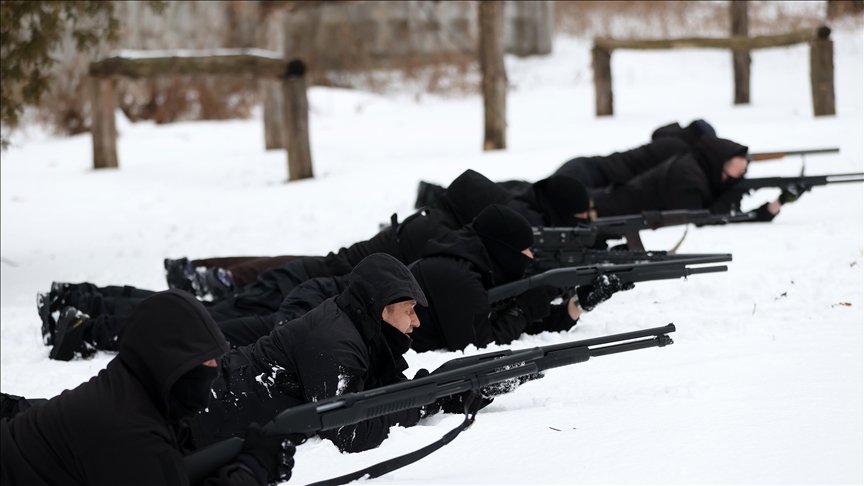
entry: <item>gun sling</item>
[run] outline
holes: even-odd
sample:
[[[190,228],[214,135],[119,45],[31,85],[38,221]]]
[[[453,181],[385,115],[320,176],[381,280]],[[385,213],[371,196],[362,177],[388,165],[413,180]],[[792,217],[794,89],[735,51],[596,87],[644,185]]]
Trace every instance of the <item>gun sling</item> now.
[[[376,478],[395,470],[411,464],[429,455],[455,439],[459,434],[473,423],[482,402],[482,398],[472,390],[468,392],[468,396],[465,402],[465,418],[461,424],[444,435],[441,439],[413,452],[394,458],[342,476],[309,484],[308,486],[339,486],[363,478],[369,479]]]

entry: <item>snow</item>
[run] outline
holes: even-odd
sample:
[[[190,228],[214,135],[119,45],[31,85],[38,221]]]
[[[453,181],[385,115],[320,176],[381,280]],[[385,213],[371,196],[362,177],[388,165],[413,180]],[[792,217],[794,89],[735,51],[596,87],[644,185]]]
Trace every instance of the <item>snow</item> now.
[[[705,117],[721,136],[744,143],[756,152],[838,146],[841,154],[807,157],[806,174],[862,172],[864,91],[862,31],[835,32],[837,117],[812,118],[808,46],[753,51],[751,105],[734,107],[730,53],[720,50],[616,51],[612,59],[616,115],[595,119],[588,41],[558,38],[552,56],[505,60],[512,89],[508,97],[508,150],[482,153],[482,100],[478,97],[383,95],[324,88],[310,89],[310,128],[316,179],[286,184],[286,152],[265,150],[260,112],[251,120],[134,125],[117,113],[120,170],[92,171],[89,135],[55,139],[36,128],[17,135],[2,162],[2,296],[0,300],[0,376],[3,392],[47,398],[91,378],[114,356],[100,351],[92,361],[52,362],[41,340],[34,296],[55,281],[121,284],[164,290],[162,258],[250,255],[319,254],[371,236],[391,214],[410,215],[419,179],[445,184],[470,167],[496,180],[544,178],[570,157],[629,149],[647,141],[654,127]],[[367,483],[412,484],[705,483],[863,483],[862,354],[864,239],[861,183],[814,188],[770,223],[690,228],[680,252],[734,253],[728,272],[671,281],[641,283],[588,313],[571,332],[523,337],[510,348],[548,344],[676,323],[675,345],[610,356],[557,370],[496,399],[457,440],[419,462]],[[461,416],[438,414],[409,429],[395,427],[380,448],[357,454],[340,454],[331,442],[313,439],[298,449],[292,485],[340,475],[424,446],[459,424]],[[749,176],[798,175],[800,158],[752,164]],[[431,369],[463,353],[407,353],[410,377],[420,368]],[[678,227],[642,233],[646,249],[670,249],[685,231]],[[777,189],[761,189],[744,203],[748,210],[776,197]]]

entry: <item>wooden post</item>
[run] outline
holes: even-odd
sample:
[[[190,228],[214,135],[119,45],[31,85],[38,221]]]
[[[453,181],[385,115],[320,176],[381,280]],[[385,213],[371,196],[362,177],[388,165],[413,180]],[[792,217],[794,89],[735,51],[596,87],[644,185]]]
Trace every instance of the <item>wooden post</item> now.
[[[482,74],[482,85],[484,101],[484,137],[483,150],[506,149],[506,94],[507,82],[503,56],[504,52],[503,41],[503,1],[481,1],[479,7],[479,23],[480,39],[479,58]]]
[[[833,41],[825,37],[810,42],[810,75],[814,116],[822,116],[835,115],[834,71],[833,58]]]
[[[595,46],[592,50],[592,64],[594,76],[595,96],[596,116],[609,116],[613,115],[613,97],[612,86],[611,63],[611,49],[607,49]]]
[[[749,50],[733,50],[732,55],[733,59],[734,81],[735,87],[734,104],[750,104],[750,71],[751,59]],[[734,37],[748,37],[748,2],[745,0],[734,0],[730,2],[731,34]]]
[[[281,149],[286,148],[284,141],[285,129],[283,123],[283,114],[284,108],[283,95],[280,83],[267,79],[259,81],[263,97],[263,106],[265,145],[266,150]]]
[[[308,124],[308,105],[305,76],[306,68],[305,64],[299,60],[295,60],[288,63],[286,75],[282,78],[282,86],[284,105],[283,119],[285,133],[284,142],[287,146],[289,181],[304,179],[313,177]]]
[[[118,161],[116,147],[115,106],[114,79],[89,77],[91,96],[91,131],[93,143],[93,169],[108,168],[118,168]]]

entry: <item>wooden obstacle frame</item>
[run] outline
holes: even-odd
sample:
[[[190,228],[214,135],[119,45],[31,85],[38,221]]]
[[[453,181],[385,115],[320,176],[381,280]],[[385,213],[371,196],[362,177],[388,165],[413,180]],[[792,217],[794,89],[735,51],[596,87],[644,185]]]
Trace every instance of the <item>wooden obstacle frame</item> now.
[[[825,25],[816,28],[804,29],[786,34],[748,37],[710,38],[688,38],[653,40],[622,40],[607,38],[596,38],[592,52],[592,64],[594,75],[596,117],[613,115],[613,102],[611,60],[612,52],[616,49],[626,49],[647,50],[697,48],[728,49],[739,52],[748,52],[755,49],[789,46],[804,43],[810,44],[810,77],[814,116],[822,116],[835,115],[833,41],[829,39],[831,30]]]
[[[313,177],[308,128],[308,104],[305,79],[306,65],[300,60],[285,61],[279,53],[257,49],[219,49],[203,51],[122,51],[110,57],[91,63],[89,70],[90,81],[94,169],[119,167],[116,147],[115,104],[115,81],[121,77],[139,79],[173,75],[205,75],[238,76],[255,79],[280,80],[285,101],[283,105],[283,141],[287,148],[289,181]]]

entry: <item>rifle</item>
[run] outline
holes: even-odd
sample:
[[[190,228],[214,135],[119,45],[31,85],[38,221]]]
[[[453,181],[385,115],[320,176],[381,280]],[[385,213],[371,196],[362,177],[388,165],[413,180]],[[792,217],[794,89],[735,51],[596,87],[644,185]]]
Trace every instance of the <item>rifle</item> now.
[[[798,188],[808,190],[815,186],[825,185],[835,183],[860,182],[864,182],[864,173],[849,173],[845,174],[835,174],[816,176],[780,177],[775,177],[744,179],[734,185],[731,190],[744,192],[760,188],[773,187],[779,188],[782,190],[792,190]]]
[[[602,356],[652,347],[663,347],[674,343],[667,334],[675,331],[675,325],[662,327],[517,351],[506,350],[452,360],[444,364],[428,376],[361,392],[347,394],[312,403],[303,404],[283,411],[263,427],[264,434],[274,435],[295,434],[308,438],[319,432],[354,424],[380,416],[433,403],[436,399],[471,391],[524,376],[537,374],[545,370],[588,361],[592,357]],[[208,446],[185,456],[184,461],[190,484],[195,485],[212,476],[222,467],[233,462],[242,450],[243,439],[235,437]],[[357,478],[356,474],[329,480],[327,484],[341,484]],[[383,463],[379,475],[407,464]],[[359,472],[378,477],[364,470]]]
[[[686,254],[677,254],[661,251],[604,250],[591,248],[595,243],[597,231],[595,227],[574,228],[551,228],[534,228],[534,243],[531,249],[534,256],[534,260],[527,275],[535,275],[556,268],[604,264],[618,264],[655,261],[664,261],[688,259],[712,255]]]
[[[636,251],[645,251],[638,232],[645,229],[655,230],[662,227],[693,224],[697,226],[712,225],[721,225],[730,223],[750,221],[755,220],[756,212],[742,212],[735,210],[722,214],[713,214],[706,210],[669,210],[667,211],[648,211],[635,215],[598,218],[592,222],[591,226],[597,229],[597,238],[604,241],[626,237],[628,249]]]
[[[698,274],[722,272],[728,270],[727,265],[689,268],[689,265],[725,262],[732,261],[732,254],[707,254],[680,260],[612,265],[600,265],[555,269],[523,279],[489,289],[487,293],[487,302],[495,309],[508,305],[512,299],[532,289],[545,286],[557,287],[563,291],[582,285],[591,284],[596,277],[604,275],[616,275],[622,282],[627,283],[680,278]]]
[[[802,158],[806,155],[817,154],[840,153],[840,148],[826,148],[824,149],[814,149],[793,151],[775,152],[753,153],[748,155],[747,158],[749,162],[755,162],[779,159],[788,156],[800,155]]]
[[[844,174],[834,174],[814,176],[778,177],[743,179],[737,183],[722,195],[720,200],[728,202],[731,211],[736,211],[742,196],[756,189],[772,187],[798,195],[815,187],[830,184],[839,183],[864,182],[864,173],[848,173]]]

